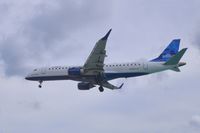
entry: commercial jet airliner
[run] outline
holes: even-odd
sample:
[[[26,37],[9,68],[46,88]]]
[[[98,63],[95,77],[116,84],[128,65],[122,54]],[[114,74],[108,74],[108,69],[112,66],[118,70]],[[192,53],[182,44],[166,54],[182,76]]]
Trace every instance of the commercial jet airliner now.
[[[180,71],[179,67],[185,65],[185,62],[179,62],[182,57],[188,48],[184,48],[179,51],[180,39],[176,39],[172,41],[164,51],[156,58],[146,62],[140,62],[122,63],[108,64],[104,64],[104,60],[106,56],[106,43],[111,31],[111,28],[108,33],[102,38],[98,41],[87,59],[83,66],[57,66],[41,68],[35,69],[29,74],[25,77],[25,79],[39,82],[39,86],[41,89],[43,81],[62,80],[70,80],[79,81],[78,86],[78,90],[88,90],[96,86],[99,86],[99,91],[102,92],[104,91],[104,88],[112,89],[112,90],[116,89],[120,89],[123,85],[117,86],[111,85],[108,81],[119,78],[127,78],[140,76],[150,74],[167,70],[172,70],[177,72],[181,72]]]

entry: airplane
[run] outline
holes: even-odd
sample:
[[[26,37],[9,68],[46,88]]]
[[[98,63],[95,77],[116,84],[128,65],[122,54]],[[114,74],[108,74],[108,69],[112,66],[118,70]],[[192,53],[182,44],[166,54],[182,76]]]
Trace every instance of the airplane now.
[[[119,86],[115,86],[108,82],[109,81],[114,79],[135,77],[150,74],[167,70],[172,70],[178,72],[181,70],[178,68],[187,64],[184,62],[180,62],[180,60],[188,48],[184,48],[179,51],[180,39],[175,39],[171,41],[171,42],[163,52],[156,58],[149,61],[143,62],[120,63],[108,64],[104,64],[105,57],[107,57],[106,52],[106,45],[107,41],[112,29],[110,29],[107,34],[98,41],[97,42],[89,56],[83,66],[58,66],[38,68],[33,70],[32,72],[25,77],[26,80],[37,81],[39,82],[39,88],[42,88],[42,81],[65,80],[72,80],[80,82],[77,84],[79,90],[89,90],[95,86],[99,86],[99,92],[103,92],[105,87],[106,88],[113,90],[122,88],[123,84]]]

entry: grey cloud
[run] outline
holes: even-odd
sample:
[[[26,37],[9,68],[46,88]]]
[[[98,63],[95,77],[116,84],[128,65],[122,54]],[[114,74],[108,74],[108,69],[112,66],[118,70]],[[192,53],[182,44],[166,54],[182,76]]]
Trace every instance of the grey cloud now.
[[[200,52],[200,31],[197,31],[195,35],[194,36],[192,44],[197,47]]]
[[[0,15],[1,19],[4,19],[5,14],[4,16],[4,14],[8,12],[7,11],[9,10],[9,5],[5,3],[1,3],[3,4],[0,3]]]
[[[41,103],[37,101],[36,102],[30,103],[30,107],[34,110],[40,110],[41,108]]]
[[[100,0],[99,2],[89,0],[85,1],[81,1],[78,3],[71,0],[68,1],[60,0],[55,2],[56,8],[49,6],[49,4],[42,3],[33,7],[33,10],[28,18],[25,14],[23,21],[20,23],[16,23],[17,29],[13,29],[16,34],[10,34],[0,40],[0,55],[5,64],[6,68],[6,75],[10,76],[13,75],[25,74],[25,70],[28,69],[26,64],[31,61],[33,62],[37,62],[36,60],[40,60],[39,62],[41,62],[44,56],[48,56],[55,49],[61,45],[65,45],[71,50],[66,52],[69,53],[73,51],[73,47],[69,46],[74,44],[63,43],[68,39],[70,40],[69,36],[76,32],[83,30],[86,27],[93,23],[97,23],[103,21],[107,18],[108,12],[108,7],[104,6],[102,11]],[[5,21],[10,21],[9,19]]]
[[[152,79],[150,83],[154,80],[155,81],[161,81],[165,80],[170,76],[166,73],[168,72],[161,72],[163,73],[158,73],[154,75],[151,76],[151,77],[153,80]]]
[[[34,101],[26,102],[28,101],[26,101],[19,102],[19,105],[21,105],[28,109],[35,111],[36,111],[40,110],[42,106],[40,102],[38,101]]]
[[[189,133],[199,133],[199,128],[198,119],[190,118],[194,113],[199,112],[199,81],[198,64],[196,67],[193,59],[196,56],[191,54],[191,63],[182,68],[182,73],[169,72],[165,74],[141,77],[129,79],[122,89],[123,94],[117,91],[107,90],[102,94],[98,93],[98,88],[88,91],[78,91],[76,82],[69,81],[53,82],[44,82],[44,89],[37,88],[38,83],[32,82],[27,82],[17,76],[5,77],[0,74],[0,132],[18,132],[22,133],[27,132],[44,132],[53,133],[58,132],[62,133],[67,132],[87,133],[94,132],[114,132],[119,133],[124,132],[131,133],[135,132],[144,133],[148,132],[153,133]],[[5,63],[6,75],[18,75],[33,65],[39,66],[45,62],[46,58],[53,56],[51,60],[54,64],[58,56],[68,53],[73,56],[64,57],[64,59],[72,57],[74,62],[75,51],[78,51],[77,57],[80,58],[81,48],[70,38],[78,34],[78,39],[87,41],[89,36],[93,40],[92,36],[83,34],[91,30],[101,32],[99,24],[106,21],[114,25],[112,36],[109,41],[109,59],[122,62],[133,58],[148,57],[153,54],[159,54],[154,51],[150,53],[146,52],[151,48],[155,50],[175,36],[174,32],[183,34],[183,38],[188,38],[188,33],[192,22],[196,21],[197,16],[193,16],[190,9],[194,9],[191,1],[185,2],[180,1],[164,2],[157,0],[153,2],[144,0],[138,4],[133,1],[119,1],[118,6],[115,8],[114,15],[110,15],[112,20],[107,21],[110,11],[108,8],[112,8],[111,4],[115,6],[115,2],[109,3],[106,1],[78,1],[81,3],[75,3],[72,1],[55,1],[53,8],[48,0],[33,6],[28,18],[23,11],[22,15],[24,21],[17,23],[11,19],[4,20],[7,22],[13,22],[14,26],[10,25],[6,28],[10,31],[17,31],[11,34],[5,34],[0,41],[0,62]],[[189,7],[189,10],[184,10],[184,7]],[[116,49],[116,53],[110,54],[110,53]],[[121,83],[121,81],[117,81],[113,84]],[[196,12],[199,14],[199,7]],[[5,33],[1,30],[0,34]],[[16,0],[17,3],[22,0]],[[27,8],[23,7],[24,11]],[[55,17],[58,21],[54,20]],[[105,32],[103,28],[102,32]]]
[[[200,115],[194,115],[191,120],[190,123],[191,126],[196,128],[200,129]]]
[[[32,40],[37,41],[44,43],[43,45],[47,45],[46,49],[50,45],[55,43],[54,41],[63,39],[73,32],[77,30],[81,30],[83,27],[88,26],[92,23],[100,21],[106,17],[106,13],[108,9],[104,8],[105,9],[100,11],[99,6],[100,2],[95,2],[91,0],[83,1],[79,4],[71,0],[67,1],[61,1],[57,2],[59,8],[54,9],[50,9],[45,6],[41,6],[36,7],[36,10],[39,10],[39,13],[35,16],[28,22],[27,29],[24,31],[29,33]]]
[[[0,42],[3,44],[0,47],[0,53],[1,57],[5,64],[5,70],[7,75],[18,74],[19,74],[23,71],[24,67],[24,63],[26,60],[25,61],[26,55],[26,51],[24,47],[20,45],[20,44],[17,39],[15,41],[13,38],[9,38]]]

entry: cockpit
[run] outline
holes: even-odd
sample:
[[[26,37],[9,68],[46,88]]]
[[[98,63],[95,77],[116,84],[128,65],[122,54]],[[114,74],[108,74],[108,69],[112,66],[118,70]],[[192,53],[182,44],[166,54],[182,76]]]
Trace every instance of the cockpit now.
[[[32,72],[27,75],[25,79],[29,80],[30,79],[33,77],[38,75],[39,73],[39,69],[34,69]]]

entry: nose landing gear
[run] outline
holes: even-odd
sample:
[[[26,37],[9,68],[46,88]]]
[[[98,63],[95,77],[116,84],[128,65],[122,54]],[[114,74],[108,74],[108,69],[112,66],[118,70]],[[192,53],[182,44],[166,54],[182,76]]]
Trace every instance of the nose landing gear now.
[[[39,83],[38,87],[41,88],[42,88],[42,82],[44,81],[39,81]]]

